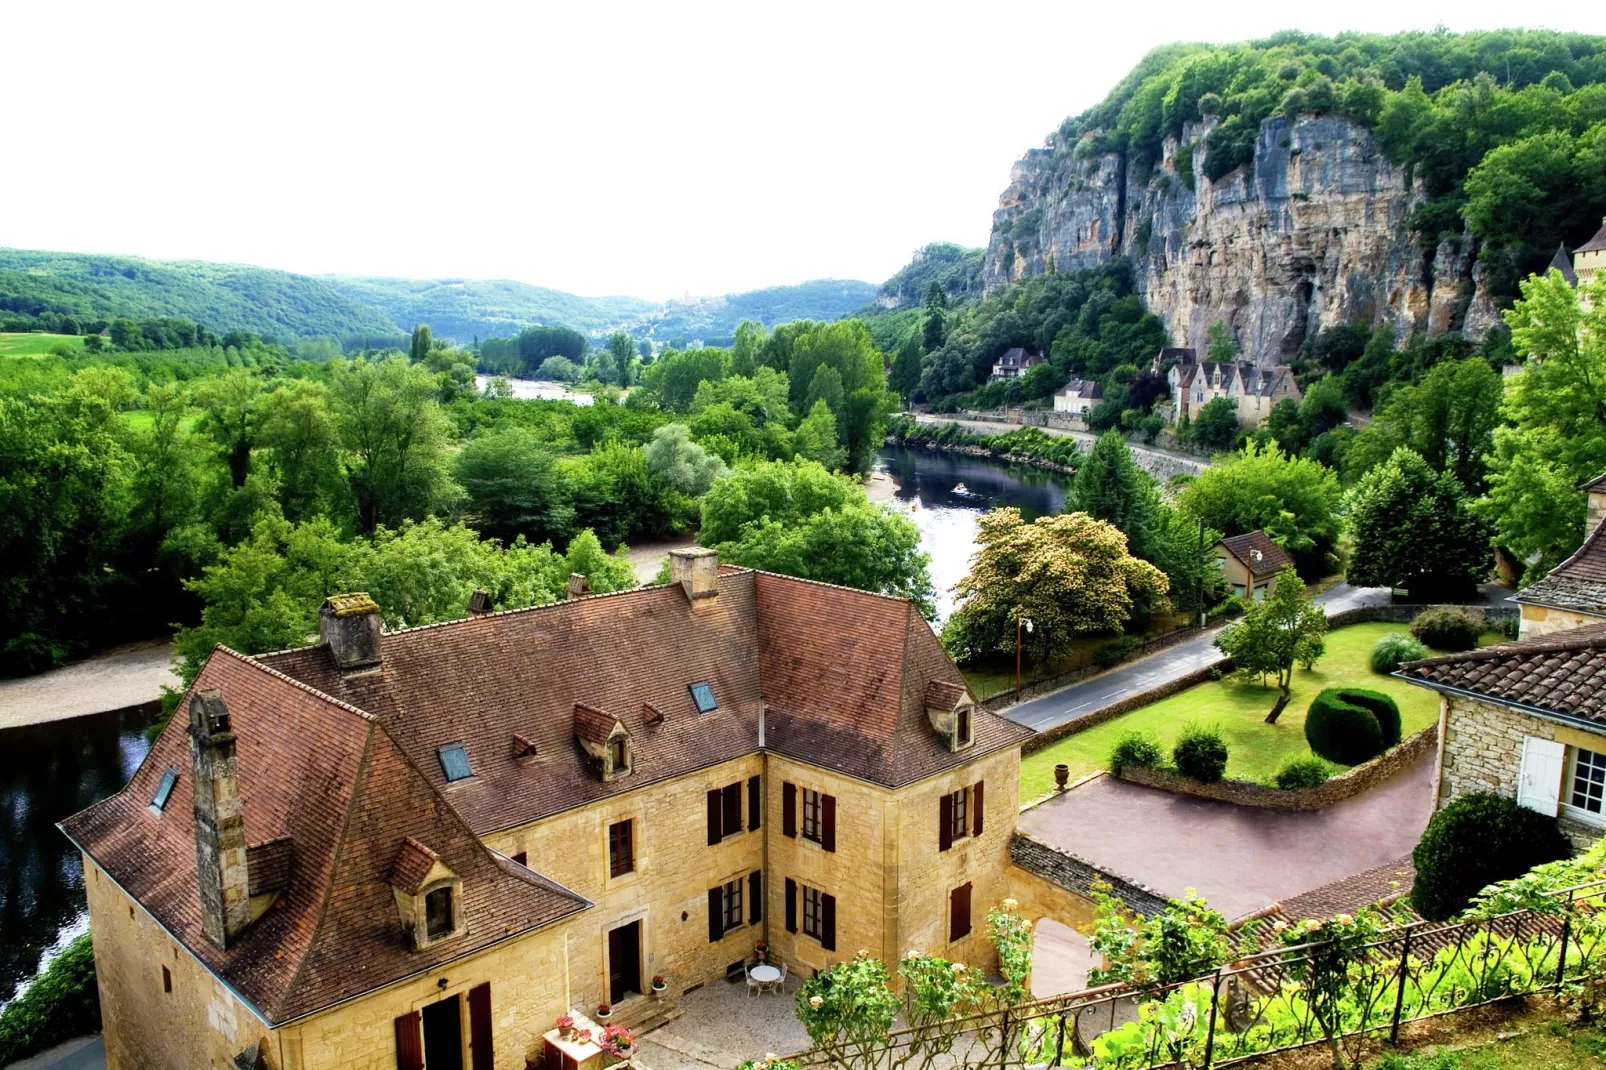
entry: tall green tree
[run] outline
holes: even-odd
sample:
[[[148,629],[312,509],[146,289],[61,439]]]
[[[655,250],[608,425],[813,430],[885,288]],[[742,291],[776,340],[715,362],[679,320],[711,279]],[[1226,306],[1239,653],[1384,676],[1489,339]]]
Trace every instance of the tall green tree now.
[[[1416,601],[1460,601],[1491,572],[1493,562],[1489,526],[1474,514],[1461,483],[1451,472],[1437,472],[1419,455],[1401,446],[1381,465],[1365,474],[1349,494],[1348,522],[1354,541],[1346,578],[1358,586],[1405,587]]]
[[[800,423],[793,437],[793,446],[798,458],[816,462],[832,472],[844,467],[847,455],[839,443],[835,416],[823,398],[815,402],[807,417]]]
[[[938,280],[933,279],[928,286],[924,304],[924,318],[922,328],[922,347],[929,352],[934,351],[942,346],[946,339],[946,324],[948,303],[946,292]]]
[[[1134,461],[1126,442],[1119,432],[1112,430],[1102,434],[1079,466],[1071,490],[1074,509],[1114,525],[1126,535],[1130,551],[1139,558],[1149,559],[1154,551],[1155,515],[1158,499],[1152,480]]]
[[[627,332],[617,331],[609,338],[609,348],[620,387],[630,387],[632,367],[635,357],[635,346],[631,337]]]
[[[427,359],[434,345],[431,328],[427,325],[415,325],[411,335],[409,350],[409,360],[414,363],[421,363]]]
[[[467,520],[484,535],[510,543],[521,535],[532,542],[563,542],[572,530],[574,515],[565,480],[552,453],[530,429],[512,425],[466,441],[453,464],[453,475],[466,494]]]
[[[1292,673],[1297,660],[1315,660],[1327,628],[1325,610],[1308,596],[1293,566],[1286,566],[1276,575],[1272,591],[1260,602],[1246,602],[1243,618],[1217,635],[1214,644],[1232,660],[1235,669],[1248,673],[1274,675],[1280,696],[1265,720],[1274,725],[1290,699]]]
[[[243,487],[251,469],[251,457],[259,412],[262,382],[248,370],[235,368],[217,377],[204,380],[195,390],[195,400],[202,413],[200,427],[214,442],[227,465],[235,488]]]
[[[1231,328],[1223,320],[1216,320],[1207,327],[1207,342],[1206,359],[1213,362],[1229,363],[1237,359],[1238,349],[1236,340]]]
[[[449,509],[461,492],[449,478],[446,448],[450,427],[436,399],[437,382],[427,368],[398,358],[375,361],[338,362],[331,367],[330,398],[346,459],[347,471],[360,526],[367,531]]]
[[[895,392],[907,407],[919,386],[922,368],[921,362],[922,348],[920,335],[911,330],[900,345],[893,361],[888,387]]]
[[[286,518],[294,522],[326,514],[340,523],[348,521],[352,512],[350,491],[341,469],[340,437],[325,385],[314,381],[297,379],[283,382],[261,398],[257,442],[276,481],[280,505]]]
[[[1189,482],[1178,498],[1179,505],[1191,517],[1228,536],[1262,530],[1287,551],[1312,577],[1326,574],[1336,563],[1331,557],[1338,540],[1342,491],[1336,475],[1318,461],[1290,456],[1275,445],[1261,446],[1251,442],[1240,452],[1221,459]]]
[[[1469,494],[1481,494],[1485,485],[1486,459],[1492,449],[1503,389],[1501,378],[1482,358],[1440,361],[1417,383],[1398,386],[1346,449],[1342,457],[1345,477],[1352,480],[1384,461],[1400,446],[1412,450],[1436,471],[1450,471]]]
[[[691,440],[689,429],[683,424],[673,423],[658,428],[644,450],[650,471],[683,494],[694,497],[703,495],[715,481],[730,473],[722,459]]]

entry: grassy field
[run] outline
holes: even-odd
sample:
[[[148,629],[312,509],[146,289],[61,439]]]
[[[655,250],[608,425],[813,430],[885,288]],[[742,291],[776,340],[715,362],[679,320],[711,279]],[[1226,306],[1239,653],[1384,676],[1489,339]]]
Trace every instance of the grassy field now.
[[[1306,753],[1304,717],[1313,698],[1323,688],[1341,685],[1363,686],[1390,694],[1400,704],[1403,734],[1408,736],[1436,720],[1438,704],[1436,694],[1397,679],[1372,673],[1366,661],[1373,645],[1384,634],[1407,631],[1403,624],[1363,623],[1337,629],[1327,636],[1327,652],[1312,671],[1295,670],[1291,702],[1274,726],[1262,722],[1278,696],[1274,686],[1228,679],[1207,682],[1064,739],[1024,758],[1020,790],[1025,801],[1051,790],[1055,763],[1068,764],[1072,780],[1105,767],[1117,739],[1133,730],[1150,732],[1168,752],[1178,730],[1191,720],[1219,723],[1229,746],[1228,776],[1267,783],[1287,756]]]
[[[76,351],[81,351],[83,347],[83,336],[36,333],[0,333],[0,356],[41,356],[48,353],[52,345],[58,342],[66,342]]]
[[[1599,1029],[1584,1025],[1557,1021],[1544,1028],[1503,1041],[1498,1040],[1458,1049],[1408,1055],[1389,1053],[1364,1063],[1368,1070],[1582,1070],[1601,1067],[1606,1059],[1606,1038]]]

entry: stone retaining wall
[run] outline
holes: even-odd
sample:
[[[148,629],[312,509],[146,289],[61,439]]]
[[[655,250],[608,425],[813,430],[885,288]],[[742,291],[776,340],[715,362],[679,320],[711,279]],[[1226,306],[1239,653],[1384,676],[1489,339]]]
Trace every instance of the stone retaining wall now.
[[[1251,807],[1288,811],[1313,811],[1327,808],[1372,788],[1433,753],[1437,743],[1437,727],[1434,723],[1383,754],[1313,788],[1288,790],[1236,779],[1205,783],[1171,770],[1129,764],[1117,775],[1122,779],[1149,787]]]
[[[1165,895],[1138,882],[1103,869],[1077,856],[1044,843],[1017,831],[1011,840],[1010,855],[1016,866],[1050,883],[1091,900],[1093,882],[1100,881],[1110,885],[1112,894],[1139,914],[1150,914],[1163,909],[1167,900]]]

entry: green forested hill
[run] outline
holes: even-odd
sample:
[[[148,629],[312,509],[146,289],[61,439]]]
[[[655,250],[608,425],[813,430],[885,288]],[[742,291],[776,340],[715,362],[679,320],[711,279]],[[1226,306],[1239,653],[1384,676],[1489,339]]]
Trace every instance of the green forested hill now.
[[[821,279],[795,285],[770,287],[721,297],[672,301],[660,312],[638,322],[634,332],[668,343],[701,339],[710,344],[729,344],[739,323],[750,320],[771,326],[802,319],[833,321],[856,310],[874,299],[877,288],[869,283],[853,280]]]
[[[0,312],[32,317],[51,312],[89,322],[122,318],[179,317],[221,332],[243,330],[278,339],[325,336],[377,343],[394,341],[401,333],[398,327],[376,309],[342,295],[315,278],[251,266],[193,261],[164,261],[125,256],[23,250],[0,248]]]
[[[381,311],[388,319],[408,329],[417,324],[429,324],[435,335],[465,344],[475,337],[510,336],[531,325],[563,325],[592,334],[629,322],[661,306],[645,300],[623,296],[590,298],[510,280],[488,280],[453,278],[420,280],[386,277],[332,275],[321,279],[344,296]]]

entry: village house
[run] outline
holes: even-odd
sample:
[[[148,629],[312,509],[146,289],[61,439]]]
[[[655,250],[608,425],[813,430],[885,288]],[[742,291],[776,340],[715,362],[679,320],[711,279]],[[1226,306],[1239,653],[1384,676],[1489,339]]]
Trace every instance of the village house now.
[[[1219,397],[1227,398],[1235,407],[1239,424],[1248,429],[1258,427],[1276,403],[1284,399],[1298,401],[1303,396],[1291,371],[1285,366],[1261,368],[1249,362],[1199,362],[1193,349],[1166,348],[1157,355],[1153,367],[1158,371],[1170,364],[1165,373],[1177,419],[1195,419],[1206,404]]]
[[[1097,381],[1089,379],[1071,378],[1053,397],[1053,408],[1055,412],[1079,415],[1085,419],[1088,413],[1102,400],[1103,394],[1102,387]]]
[[[1574,250],[1572,270],[1574,285],[1588,284],[1593,281],[1606,266],[1606,218],[1603,218],[1601,227],[1588,242]]]
[[[1606,621],[1606,540],[1602,531],[1602,521],[1606,516],[1606,473],[1583,485],[1587,503],[1585,531],[1589,533],[1580,549],[1540,580],[1519,591],[1514,597],[1520,608],[1519,636],[1526,638]]]
[[[673,551],[671,584],[494,614],[480,597],[468,619],[385,634],[367,595],[339,595],[322,606],[317,645],[253,657],[218,648],[124,790],[61,824],[82,853],[110,1068],[229,1067],[522,1070],[564,1011],[610,1005],[613,1023],[649,1027],[672,1011],[677,996],[744,968],[764,940],[771,960],[802,976],[866,950],[890,962],[912,947],[983,965],[993,962],[984,912],[1009,894],[1021,747],[1030,731],[979,708],[925,621],[908,601],[719,564],[713,550]]]
[[[1281,568],[1293,565],[1292,558],[1260,529],[1246,534],[1221,539],[1212,549],[1218,568],[1222,573],[1233,596],[1261,601],[1273,587],[1276,575]]]
[[[1516,799],[1521,805],[1557,818],[1561,829],[1581,849],[1601,837],[1606,818],[1606,623],[1593,625],[1402,665],[1398,676],[1440,693],[1437,806],[1471,792],[1493,792]]]
[[[1043,363],[1044,358],[1037,354],[1030,353],[1021,347],[1014,347],[1005,351],[992,366],[991,380],[1009,380],[1021,377],[1033,367]]]

